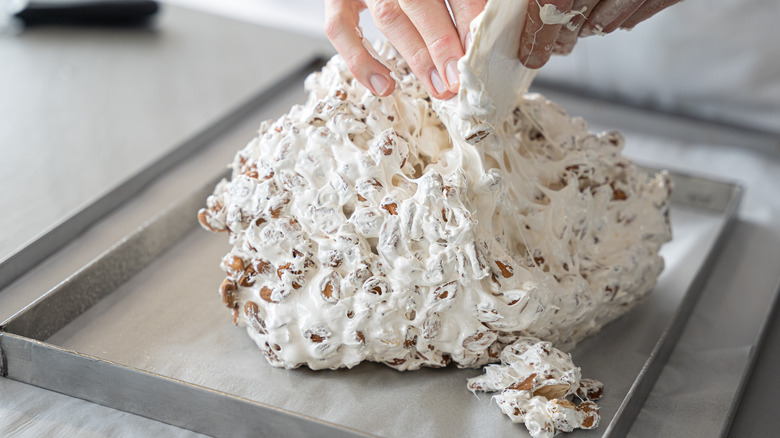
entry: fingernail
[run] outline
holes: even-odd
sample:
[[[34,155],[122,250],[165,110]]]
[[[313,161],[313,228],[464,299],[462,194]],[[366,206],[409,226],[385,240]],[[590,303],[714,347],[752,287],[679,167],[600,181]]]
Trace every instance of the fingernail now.
[[[588,22],[582,27],[578,36],[583,37],[597,35],[603,36],[604,34],[603,30],[603,26],[596,24],[594,25]]]
[[[571,53],[575,45],[576,41],[572,42],[570,42],[558,45],[555,49],[553,53],[561,55],[567,55]]]
[[[467,50],[471,47],[473,40],[473,35],[472,31],[469,31],[466,36],[465,39],[465,49]]]
[[[438,72],[434,67],[430,75],[430,78],[433,86],[436,92],[440,94],[444,93],[447,89]]]
[[[373,90],[376,95],[384,95],[388,89],[390,84],[387,78],[380,74],[372,74],[369,78],[369,82]]]
[[[529,61],[530,61],[532,52],[531,53],[530,47],[529,47],[524,44],[522,44],[519,51],[519,55],[518,57],[522,64],[524,65],[528,65]]]
[[[583,25],[579,32],[579,37],[583,37],[590,36],[594,35],[593,29],[592,27],[587,25]]]
[[[543,64],[543,59],[536,54],[531,54],[522,60],[523,64],[527,67],[531,69],[536,69],[540,68]]]
[[[457,68],[457,64],[455,60],[452,60],[447,63],[445,67],[446,79],[449,87],[452,88],[456,87],[459,83],[459,72]]]

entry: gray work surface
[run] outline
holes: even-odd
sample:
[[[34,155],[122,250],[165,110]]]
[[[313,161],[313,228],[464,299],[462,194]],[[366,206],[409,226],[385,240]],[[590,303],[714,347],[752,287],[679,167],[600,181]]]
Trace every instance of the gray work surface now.
[[[19,36],[0,36],[0,206],[6,207],[0,218],[0,258],[81,208],[182,142],[238,104],[315,55],[330,50],[320,41],[169,7],[151,29],[32,29]],[[719,432],[731,401],[718,399],[718,394],[733,394],[742,374],[737,372],[750,354],[757,332],[746,320],[765,317],[774,296],[780,260],[780,157],[771,152],[773,140],[748,139],[759,146],[745,149],[739,138],[703,128],[691,129],[682,141],[676,132],[643,132],[626,132],[628,154],[648,164],[698,172],[741,182],[747,188],[738,222],[678,346],[631,432],[637,436],[678,436],[682,430],[695,436],[713,436]],[[208,150],[199,160],[149,186],[133,200],[0,293],[0,321],[26,305],[164,207],[181,186],[198,187],[197,171],[230,160],[232,149]],[[94,436],[191,435],[191,433],[128,414],[0,378],[0,436]],[[773,394],[780,380],[772,371],[780,356],[780,326],[773,324],[734,422],[734,436],[771,436],[780,426]],[[283,113],[295,101],[276,99],[238,127],[229,142],[242,147],[259,121]],[[610,127],[609,120],[598,120],[598,107],[580,107],[547,93],[573,114],[586,116],[596,129]]]
[[[29,29],[16,36],[0,35],[0,144],[2,148],[0,198],[1,205],[18,206],[5,211],[0,238],[0,260],[48,228],[154,161],[254,94],[270,86],[294,68],[327,48],[321,41],[265,29],[253,25],[174,8],[164,8],[159,20],[146,28],[92,28],[38,27]]]

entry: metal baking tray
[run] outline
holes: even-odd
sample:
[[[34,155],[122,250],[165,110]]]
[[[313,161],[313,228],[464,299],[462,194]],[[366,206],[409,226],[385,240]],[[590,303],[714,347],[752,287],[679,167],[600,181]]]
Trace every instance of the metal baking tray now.
[[[220,258],[228,249],[225,237],[200,230],[194,216],[222,174],[215,169],[215,179],[150,220],[0,326],[0,375],[209,435],[329,437],[376,436],[498,436],[523,434],[525,429],[508,421],[487,395],[475,397],[466,389],[466,379],[481,374],[482,370],[449,368],[401,373],[377,364],[362,364],[350,370],[322,371],[276,369],[269,365],[242,329],[235,328],[215,292],[224,274],[218,268]],[[672,171],[675,188],[672,203],[673,241],[663,249],[668,264],[653,294],[638,307],[577,346],[571,353],[584,376],[599,379],[606,385],[601,403],[602,423],[596,433],[605,436],[625,436],[676,343],[732,225],[743,190],[738,185]],[[593,437],[593,431],[572,434]]]

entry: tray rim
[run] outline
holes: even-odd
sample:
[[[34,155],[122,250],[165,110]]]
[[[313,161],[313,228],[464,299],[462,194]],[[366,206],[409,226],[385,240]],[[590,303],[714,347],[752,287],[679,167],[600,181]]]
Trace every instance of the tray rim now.
[[[731,195],[723,210],[723,221],[718,228],[715,241],[710,245],[705,259],[683,296],[649,356],[617,410],[614,417],[603,433],[603,437],[620,437],[625,436],[630,432],[631,427],[676,345],[689,318],[709,278],[709,275],[729,237],[737,219],[737,211],[745,189],[741,185],[713,179],[713,182],[730,186]],[[688,173],[683,176],[702,180],[706,178]]]
[[[247,435],[267,437],[290,436],[288,431],[293,430],[306,436],[330,438],[372,438],[377,436],[359,430],[235,395],[226,392],[71,350],[44,342],[11,333],[0,333],[0,351],[3,357],[0,375],[56,392],[134,414],[170,425],[212,436],[219,436],[225,431],[219,428],[224,423],[205,420],[202,413],[217,405],[226,410],[249,414],[242,417],[241,425]],[[9,358],[24,370],[19,375],[9,375],[7,370]],[[153,385],[156,394],[167,393],[166,400],[150,399],[146,390]],[[186,407],[179,403],[166,403],[167,399],[187,397]],[[103,391],[98,395],[87,388],[96,383]],[[159,409],[164,404],[165,412]],[[216,409],[216,415],[223,413]]]
[[[0,293],[9,285],[21,277],[33,266],[38,264],[66,245],[91,226],[101,220],[110,212],[122,206],[169,170],[175,167],[189,156],[196,153],[225,133],[260,106],[291,85],[303,75],[307,74],[324,64],[327,59],[322,55],[316,55],[306,60],[266,88],[254,92],[245,100],[151,163],[103,193],[81,205],[78,210],[65,216],[4,257],[0,258]]]

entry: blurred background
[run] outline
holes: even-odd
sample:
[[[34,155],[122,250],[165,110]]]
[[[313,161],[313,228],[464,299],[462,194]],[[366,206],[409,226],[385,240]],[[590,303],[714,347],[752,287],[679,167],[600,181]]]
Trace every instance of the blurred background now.
[[[660,13],[629,31],[620,30],[603,37],[596,36],[580,39],[573,53],[567,57],[555,56],[539,73],[540,78],[580,92],[591,93],[668,111],[752,127],[776,133],[780,132],[780,50],[777,45],[780,40],[780,27],[776,24],[780,15],[780,3],[770,0],[712,0],[708,1],[684,1]],[[182,5],[265,25],[304,33],[314,37],[325,38],[322,30],[324,15],[323,2],[314,0],[166,0],[171,4]],[[382,37],[365,10],[360,19],[366,36],[373,41]]]

